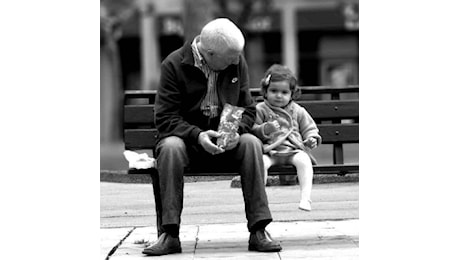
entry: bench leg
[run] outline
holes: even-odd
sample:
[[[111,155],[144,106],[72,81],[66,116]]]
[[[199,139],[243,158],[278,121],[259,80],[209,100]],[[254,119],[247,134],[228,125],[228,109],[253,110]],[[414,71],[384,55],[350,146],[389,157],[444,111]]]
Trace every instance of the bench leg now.
[[[343,145],[341,144],[334,144],[333,150],[333,163],[336,164],[343,164],[344,162],[343,149]]]
[[[334,144],[333,151],[333,162],[335,165],[340,164],[340,165],[344,164],[344,157],[343,144],[339,143],[341,144]],[[343,176],[347,174],[347,172],[345,171],[341,171],[337,174],[340,176]]]

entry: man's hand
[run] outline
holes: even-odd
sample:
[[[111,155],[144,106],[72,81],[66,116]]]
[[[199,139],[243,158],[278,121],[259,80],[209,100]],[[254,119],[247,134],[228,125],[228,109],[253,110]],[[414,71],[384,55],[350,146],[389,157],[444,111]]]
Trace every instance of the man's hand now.
[[[273,120],[275,121],[266,122],[264,126],[264,131],[265,135],[269,135],[274,132],[281,128],[277,120]]]
[[[221,134],[215,131],[211,130],[207,130],[200,133],[198,138],[198,142],[204,149],[204,150],[213,155],[223,153],[225,150],[221,148],[214,144],[211,140],[211,138],[215,138],[220,137]]]
[[[312,137],[308,138],[308,139],[304,141],[304,144],[311,149],[313,149],[317,147],[317,139],[313,137]]]

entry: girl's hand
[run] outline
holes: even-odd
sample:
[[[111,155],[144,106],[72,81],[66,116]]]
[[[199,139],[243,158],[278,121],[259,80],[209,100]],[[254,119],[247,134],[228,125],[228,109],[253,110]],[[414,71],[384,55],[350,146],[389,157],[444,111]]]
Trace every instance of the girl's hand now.
[[[281,128],[278,122],[279,121],[274,120],[275,121],[266,122],[264,126],[264,133],[267,135],[269,135],[274,132]]]
[[[313,137],[312,137],[308,138],[308,139],[304,141],[304,144],[311,149],[313,149],[317,147],[317,139]]]

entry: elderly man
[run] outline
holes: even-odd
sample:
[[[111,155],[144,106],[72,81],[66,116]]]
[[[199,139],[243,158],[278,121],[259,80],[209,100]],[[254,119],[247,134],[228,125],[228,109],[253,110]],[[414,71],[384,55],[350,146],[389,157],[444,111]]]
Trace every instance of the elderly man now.
[[[262,144],[256,137],[249,133],[254,123],[256,112],[254,103],[249,92],[248,68],[242,53],[245,41],[243,35],[236,25],[226,18],[218,18],[206,24],[199,35],[179,49],[170,54],[162,63],[160,84],[155,103],[155,123],[159,133],[159,141],[156,150],[158,176],[153,178],[157,216],[158,240],[142,252],[148,255],[162,255],[182,252],[179,236],[179,231],[183,206],[184,168],[191,165],[205,166],[209,169],[232,170],[240,172],[248,229],[250,233],[248,249],[252,251],[276,252],[281,250],[280,243],[272,239],[265,228],[272,220],[267,200],[264,183],[262,151]],[[226,103],[245,108],[238,131],[238,136],[225,147],[219,147],[212,141],[220,136],[217,130],[221,111]]]

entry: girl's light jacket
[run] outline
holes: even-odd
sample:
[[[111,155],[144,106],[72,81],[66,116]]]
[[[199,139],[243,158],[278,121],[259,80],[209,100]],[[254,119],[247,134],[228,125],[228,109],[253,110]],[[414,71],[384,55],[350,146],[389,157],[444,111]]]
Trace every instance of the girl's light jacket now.
[[[264,153],[267,153],[273,156],[291,155],[299,151],[305,151],[310,157],[313,163],[316,164],[316,160],[311,154],[310,149],[304,145],[303,141],[304,141],[311,137],[316,138],[318,145],[321,144],[322,139],[316,124],[305,108],[292,101],[284,108],[275,107],[270,105],[265,99],[264,102],[258,103],[256,107],[257,114],[255,123],[252,130],[255,135],[263,141]],[[264,127],[269,121],[278,121],[280,128],[276,131],[268,135],[264,131]]]

